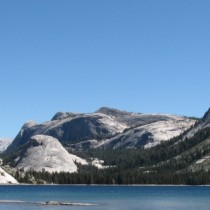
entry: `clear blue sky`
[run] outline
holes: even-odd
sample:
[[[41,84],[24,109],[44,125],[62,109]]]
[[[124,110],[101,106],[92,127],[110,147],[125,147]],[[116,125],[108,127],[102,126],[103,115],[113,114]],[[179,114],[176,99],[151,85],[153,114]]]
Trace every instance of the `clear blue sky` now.
[[[210,0],[178,0],[174,1],[164,0],[47,0],[6,0],[0,2],[0,111],[0,137],[15,137],[24,122],[33,119],[39,123],[51,119],[54,114],[59,111],[86,112],[92,112],[102,106],[107,106],[135,112],[154,113],[168,113],[201,117],[210,106],[210,22]]]

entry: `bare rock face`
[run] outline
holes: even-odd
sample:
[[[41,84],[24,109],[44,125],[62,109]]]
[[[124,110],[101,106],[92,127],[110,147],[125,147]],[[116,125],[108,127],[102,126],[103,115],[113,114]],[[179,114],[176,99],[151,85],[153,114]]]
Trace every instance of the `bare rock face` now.
[[[57,138],[61,142],[66,144],[70,144],[79,142],[91,139],[99,139],[108,138],[114,135],[123,131],[127,126],[117,121],[111,117],[100,113],[96,114],[97,113],[89,114],[72,114],[60,113],[55,115],[52,120],[38,125],[36,124],[28,126],[28,123],[23,126],[11,145],[8,147],[7,151],[9,152],[13,151],[19,147],[23,146],[32,136],[37,135],[48,135]]]
[[[29,122],[23,126],[11,145],[8,147],[7,152],[11,152],[26,144],[31,137],[37,135],[44,135],[51,136],[59,140],[64,145],[71,146],[74,148],[106,148],[126,147],[125,148],[144,146],[153,146],[160,142],[171,138],[178,135],[187,129],[195,123],[195,120],[185,117],[163,114],[146,114],[134,113],[103,107],[95,112],[88,114],[80,114],[68,112],[58,112],[51,120],[41,124],[37,124],[34,122]]]
[[[78,114],[70,112],[59,112],[57,113],[56,113],[52,119],[52,121],[57,120],[62,120],[68,118],[72,118],[78,116]]]
[[[189,125],[192,125],[192,121],[181,117],[176,117],[172,118],[172,115],[170,120],[160,121],[152,123],[151,123],[131,129],[127,131],[112,138],[104,140],[98,143],[98,145],[94,148],[113,149],[122,147],[127,148],[131,148],[142,147],[146,148],[157,145],[158,144],[163,141],[166,141],[174,137],[179,135],[183,132],[188,128],[189,128]]]
[[[188,133],[183,136],[183,139],[192,137],[196,133],[200,130],[207,128],[209,128],[210,126],[210,107],[207,112],[206,112],[201,120],[195,124],[195,125],[191,130],[190,129]]]
[[[28,128],[36,126],[38,124],[36,122],[31,120],[31,121],[26,122],[23,126],[22,128]]]
[[[27,171],[31,170],[36,171],[60,172],[71,172],[69,173],[77,172],[77,167],[76,163],[85,164],[87,164],[86,160],[85,160],[74,155],[68,153],[60,143],[58,140],[50,136],[42,135],[35,135],[37,136],[32,136],[26,145],[23,149],[19,158],[16,164],[16,167],[20,169],[20,168],[25,170],[23,171]]]
[[[203,118],[202,122],[203,120],[203,124],[204,123],[209,126],[210,126],[210,107],[207,112],[204,114]]]
[[[7,173],[0,167],[0,184],[18,184],[17,180]]]

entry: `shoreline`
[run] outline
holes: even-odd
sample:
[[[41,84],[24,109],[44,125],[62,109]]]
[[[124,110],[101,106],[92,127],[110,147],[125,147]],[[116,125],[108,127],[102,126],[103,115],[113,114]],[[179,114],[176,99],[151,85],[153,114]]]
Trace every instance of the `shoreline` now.
[[[11,204],[24,204],[35,205],[39,205],[56,206],[95,206],[98,204],[89,203],[67,202],[53,201],[37,202],[39,201],[35,202],[31,201],[15,200],[0,200],[0,203]]]
[[[26,183],[14,184],[1,184],[0,182],[0,186],[77,186],[95,187],[93,186],[100,187],[193,187],[191,186],[195,187],[197,186],[197,187],[201,186],[206,187],[210,187],[210,185],[187,185],[181,184],[182,185],[165,184],[130,184],[126,185],[124,184],[120,185],[100,184],[30,184]]]

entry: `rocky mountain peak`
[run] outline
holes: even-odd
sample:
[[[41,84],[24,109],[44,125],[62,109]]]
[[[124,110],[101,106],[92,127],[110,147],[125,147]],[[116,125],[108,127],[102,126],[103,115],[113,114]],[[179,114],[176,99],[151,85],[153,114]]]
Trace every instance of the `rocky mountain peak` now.
[[[51,121],[56,120],[62,120],[68,118],[72,118],[78,115],[78,114],[70,112],[57,112],[53,117],[51,120]]]
[[[21,127],[24,128],[29,128],[37,125],[37,123],[35,121],[31,120],[27,122]]]
[[[125,147],[138,147],[142,142],[146,144],[149,142],[143,141],[141,137],[145,132],[149,132],[153,134],[151,138],[154,143],[169,139],[180,134],[182,132],[190,127],[196,120],[171,115],[157,114],[141,114],[128,112],[106,107],[102,107],[94,113],[80,113],[80,114],[69,112],[60,112],[56,113],[52,120],[38,125],[35,122],[31,121],[25,124],[6,151],[8,153],[17,150],[26,144],[30,139],[32,137],[36,135],[45,135],[44,139],[49,138],[45,136],[50,136],[55,138],[65,145],[70,145],[82,142],[87,145],[85,141],[96,140],[99,147],[100,146],[110,144],[115,148],[116,144]],[[138,131],[134,129],[139,128]]]
[[[96,113],[100,113],[113,116],[126,115],[132,114],[129,112],[120,110],[113,108],[106,107],[102,107],[100,108],[94,112]]]

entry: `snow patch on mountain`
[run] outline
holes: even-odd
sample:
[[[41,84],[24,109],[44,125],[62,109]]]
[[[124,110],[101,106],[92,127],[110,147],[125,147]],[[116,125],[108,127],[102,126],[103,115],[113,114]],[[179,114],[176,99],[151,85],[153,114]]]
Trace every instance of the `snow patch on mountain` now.
[[[202,163],[207,160],[210,160],[210,155],[208,155],[196,161],[196,164],[198,164]]]
[[[54,172],[71,172],[69,173],[77,172],[77,167],[76,163],[86,165],[87,161],[83,159],[78,157],[75,155],[69,154],[59,142],[57,139],[50,136],[42,135],[38,135],[31,137],[31,138],[27,145],[26,149],[18,160],[17,164],[17,168],[25,169],[23,170],[26,171],[32,170],[37,171],[47,171],[51,173]]]

